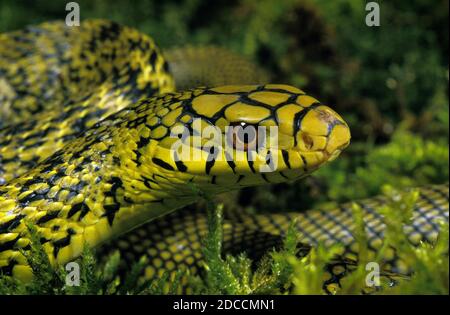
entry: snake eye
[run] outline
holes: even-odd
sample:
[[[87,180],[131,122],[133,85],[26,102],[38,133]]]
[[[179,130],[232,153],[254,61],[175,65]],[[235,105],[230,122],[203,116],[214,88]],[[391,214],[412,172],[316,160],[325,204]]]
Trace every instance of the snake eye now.
[[[232,145],[234,149],[239,150],[245,151],[250,150],[254,150],[257,148],[258,138],[257,127],[242,122],[240,123],[232,124],[228,130],[227,139],[228,137],[228,142]]]

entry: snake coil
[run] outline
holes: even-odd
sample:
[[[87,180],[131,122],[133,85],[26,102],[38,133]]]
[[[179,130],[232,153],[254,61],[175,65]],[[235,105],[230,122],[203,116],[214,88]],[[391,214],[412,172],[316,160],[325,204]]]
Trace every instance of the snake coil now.
[[[256,77],[247,75],[248,66],[233,67],[235,85],[195,88],[176,93],[170,67],[151,38],[134,29],[104,20],[87,20],[78,28],[67,27],[62,22],[51,22],[0,35],[0,131],[0,272],[29,282],[33,275],[22,252],[31,248],[27,221],[35,225],[52,264],[63,264],[76,258],[86,245],[95,247],[108,243],[102,250],[118,248],[124,252],[125,261],[131,263],[144,254],[150,258],[145,272],[147,278],[160,276],[163,270],[173,271],[185,265],[197,271],[201,258],[200,240],[206,232],[206,222],[202,214],[185,209],[173,212],[198,200],[190,186],[194,185],[210,195],[250,186],[291,181],[304,177],[335,158],[349,144],[350,134],[347,124],[336,112],[295,87],[275,84],[244,85]],[[292,220],[298,218],[297,227],[309,245],[339,243],[346,245],[346,257],[355,257],[356,252],[350,204],[331,211],[312,210],[307,212],[263,215],[228,214],[224,237],[227,251],[249,250],[256,255],[275,245]],[[235,125],[278,127],[278,147],[271,148],[270,157],[278,161],[276,169],[267,173],[259,171],[268,161],[255,150],[246,152],[243,159],[237,159],[240,150],[232,145],[230,151],[209,152],[203,134],[206,127],[216,127],[222,138],[213,145],[220,148],[237,138],[227,138],[226,127]],[[413,243],[436,240],[440,218],[448,221],[448,185],[421,188],[412,223],[404,228]],[[364,211],[370,248],[375,253],[382,243],[385,224],[375,209],[386,201],[382,197],[359,202]],[[179,126],[191,131],[186,140],[193,142],[192,151],[200,153],[201,159],[175,158],[171,149],[177,138],[171,137]],[[173,68],[185,73],[183,60],[178,52],[171,57]],[[332,270],[327,284],[341,278],[345,272]],[[227,56],[229,65],[237,63],[237,56],[221,54],[212,49],[219,56]],[[394,269],[396,258],[393,251],[386,260]],[[182,86],[193,79],[187,76]],[[208,66],[201,71],[209,75]],[[191,53],[188,64],[194,63]]]

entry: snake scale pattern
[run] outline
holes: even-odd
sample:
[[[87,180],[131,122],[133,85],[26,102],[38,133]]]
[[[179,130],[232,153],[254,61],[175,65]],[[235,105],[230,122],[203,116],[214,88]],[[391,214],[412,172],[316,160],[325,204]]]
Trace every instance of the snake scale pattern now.
[[[252,67],[235,56],[210,49],[209,55],[216,54],[216,58],[176,53],[168,63],[150,37],[131,28],[107,20],[86,20],[78,27],[67,27],[63,22],[49,22],[0,35],[0,272],[27,281],[33,277],[23,253],[31,247],[27,221],[35,225],[52,264],[64,264],[76,258],[86,245],[99,248],[100,255],[111,249],[120,249],[127,264],[131,264],[144,254],[150,262],[144,272],[147,279],[159,276],[166,270],[173,271],[185,265],[195,272],[199,270],[202,257],[200,240],[206,234],[207,224],[204,214],[187,207],[200,198],[190,186],[212,195],[249,186],[298,180],[337,157],[350,141],[348,125],[336,112],[295,87],[277,84],[253,84],[265,79],[263,73],[250,74]],[[313,246],[319,242],[330,244],[338,242],[346,245],[346,257],[356,258],[357,250],[352,232],[354,226],[350,203],[331,211],[313,210],[303,213],[266,214],[254,215],[230,212],[225,216],[224,245],[227,252],[247,251],[256,257],[278,243],[290,224],[297,217],[297,227],[304,237],[305,246]],[[225,151],[213,156],[201,135],[206,126],[218,126],[224,140],[214,144],[222,148],[230,140],[233,154],[238,154],[235,142],[242,141],[247,149],[254,140],[227,137],[225,127],[230,125],[278,126],[279,145],[269,153],[279,164],[274,172],[262,173],[257,170],[268,161],[250,149],[243,160],[226,159]],[[435,240],[439,231],[438,220],[448,220],[448,185],[421,187],[412,223],[404,228],[413,243]],[[376,209],[385,202],[383,196],[358,202],[363,209],[370,249],[375,253],[381,247],[385,225]],[[188,138],[203,158],[199,160],[174,159],[171,147],[177,139],[169,136],[180,126],[192,131]],[[175,88],[176,80],[171,73],[187,73],[188,65],[202,59],[213,63],[179,81],[183,91]],[[330,277],[324,284],[336,284],[346,271],[346,263],[330,267]],[[393,249],[384,259],[394,269],[397,258]],[[198,81],[210,86],[187,89],[188,83]],[[235,85],[216,86],[216,78],[222,74],[223,83]]]

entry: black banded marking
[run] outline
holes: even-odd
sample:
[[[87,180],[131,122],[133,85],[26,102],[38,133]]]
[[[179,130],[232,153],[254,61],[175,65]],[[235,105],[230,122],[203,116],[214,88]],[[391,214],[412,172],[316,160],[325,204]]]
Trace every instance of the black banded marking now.
[[[236,163],[235,165],[234,161],[230,160],[227,159],[227,162],[230,167],[235,175],[236,173],[235,169],[236,167]]]
[[[229,153],[225,151],[225,156],[227,163],[232,170],[234,174],[236,174],[235,167],[236,169],[236,164],[233,160],[232,155],[231,157]]]
[[[29,194],[21,199],[17,200],[19,201],[21,205],[25,206],[34,201],[36,201],[40,200],[45,199],[46,196],[43,194],[38,194],[37,192],[33,192]]]
[[[42,224],[54,219],[57,218],[60,212],[60,210],[56,210],[58,211],[49,212],[47,213],[39,219],[37,220],[36,224]]]
[[[291,169],[291,167],[289,159],[289,152],[285,150],[281,150],[282,154],[283,160],[286,166],[290,169]]]
[[[150,138],[146,138],[141,136],[139,139],[139,141],[135,144],[137,144],[137,148],[139,149],[145,146],[150,142]]]
[[[177,169],[181,172],[185,172],[187,171],[187,167],[182,161],[178,160],[175,162]]]
[[[306,173],[308,169],[307,170],[308,164],[306,158],[301,154],[299,154],[304,164],[303,169]]]
[[[209,152],[206,163],[205,164],[205,172],[208,176],[209,175],[212,167],[214,166],[218,153],[215,147],[210,147],[209,150]]]
[[[80,214],[78,218],[78,221],[81,221],[84,217],[90,210],[89,206],[83,201],[83,202],[73,205],[72,207],[67,214],[68,218],[70,218],[76,214],[78,212],[80,212]]]
[[[134,150],[132,151],[136,154],[136,158],[135,159],[131,159],[138,165],[136,166],[140,166],[142,163],[139,161],[141,156],[142,156],[141,152],[138,150]]]
[[[143,181],[145,186],[150,189],[154,189],[153,188],[151,185],[151,184],[155,184],[158,185],[158,183],[154,180],[145,176],[142,175]]]
[[[119,210],[121,205],[117,204],[111,204],[109,205],[104,205],[103,207],[105,211],[105,213],[101,216],[106,217],[107,217],[109,225],[112,226],[116,214]]]
[[[157,180],[156,177],[158,177],[164,180],[168,181],[169,179],[166,177],[162,175],[158,174],[152,174],[152,178],[155,180]]]
[[[301,124],[303,119],[309,111],[310,111],[321,105],[320,103],[315,103],[305,108],[301,111],[295,114],[294,117],[293,123],[294,131],[293,136],[294,134],[294,146],[296,146],[298,145],[297,141],[297,137],[295,136],[301,128]]]
[[[170,171],[174,171],[174,169],[171,165],[160,159],[154,157],[153,159],[152,157],[152,162],[157,165],[165,169]]]
[[[72,235],[77,234],[73,230],[69,228],[67,231],[67,236],[52,242],[53,248],[53,255],[56,259],[61,248],[65,247],[70,245]]]
[[[213,167],[215,163],[215,159],[214,158],[210,160],[208,158],[208,160],[205,164],[205,172],[208,176],[210,173],[210,171],[212,167]]]
[[[252,173],[256,173],[255,169],[254,168],[254,161],[250,160],[246,160],[248,161],[249,168],[251,169]]]
[[[18,214],[11,220],[0,224],[0,234],[6,233],[11,231],[19,225],[20,225],[21,221],[21,219],[25,217],[25,215],[23,214]]]
[[[11,250],[15,247],[14,246],[16,243],[20,238],[20,234],[14,239],[10,240],[3,243],[0,243],[0,253],[4,251]]]
[[[143,175],[140,176],[145,180],[143,181],[147,181],[153,183],[158,184],[158,182],[151,178],[147,177]]]
[[[105,211],[105,212],[102,216],[107,218],[110,225],[111,227],[115,217],[115,215],[120,209],[120,204],[118,200],[117,199],[117,190],[122,187],[123,189],[123,184],[122,180],[118,177],[112,177],[108,183],[110,183],[111,187],[109,191],[105,192],[105,196],[108,197],[112,197],[114,201],[114,203],[108,205],[104,205],[103,207]]]

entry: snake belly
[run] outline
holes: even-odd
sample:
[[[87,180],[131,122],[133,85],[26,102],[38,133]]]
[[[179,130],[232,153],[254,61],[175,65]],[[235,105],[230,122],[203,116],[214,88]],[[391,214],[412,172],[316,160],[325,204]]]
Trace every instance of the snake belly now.
[[[80,29],[69,28],[58,22],[45,23],[25,30],[0,35],[0,121],[10,124],[0,130],[0,201],[0,270],[27,281],[33,276],[21,252],[29,247],[30,241],[25,222],[35,223],[51,263],[62,264],[77,257],[86,245],[95,247],[132,230],[111,246],[125,250],[128,260],[139,254],[147,254],[151,259],[145,274],[153,278],[164,269],[173,270],[181,265],[194,266],[201,260],[199,237],[204,236],[205,218],[191,212],[172,212],[199,199],[190,186],[194,185],[210,195],[247,186],[296,180],[305,176],[335,157],[348,145],[350,138],[349,128],[339,115],[299,89],[284,85],[246,85],[194,89],[176,93],[168,65],[151,39],[135,30],[108,21],[92,20],[83,22]],[[254,153],[257,159],[234,160],[207,154],[198,161],[174,159],[170,149],[175,139],[170,136],[177,127],[185,127],[194,132],[188,139],[194,141],[206,126],[217,126],[227,142],[225,126],[238,124],[279,127],[279,149],[270,153],[279,161],[277,171],[261,174],[257,169],[267,161]],[[296,213],[283,216],[269,215],[234,217],[225,242],[230,250],[242,248],[237,244],[246,244],[255,250],[276,242]],[[312,245],[324,237],[335,242],[344,242],[352,253],[351,220],[348,207],[344,206],[334,212],[311,211],[301,216],[298,227]],[[425,189],[421,199],[429,200],[425,212],[448,218],[448,186]],[[421,239],[438,232],[436,226],[422,223],[428,216],[419,216],[411,240]],[[378,227],[375,240],[382,239],[383,221],[374,214],[367,219]],[[336,223],[340,228],[331,235],[324,226]],[[205,144],[200,138],[200,144],[194,149],[205,153]],[[190,245],[180,246],[181,237],[192,241]],[[365,209],[372,209],[369,202],[361,202]],[[216,147],[226,146],[224,142],[217,142]],[[418,213],[424,213],[424,209],[418,206]],[[144,222],[156,220],[139,228]]]

